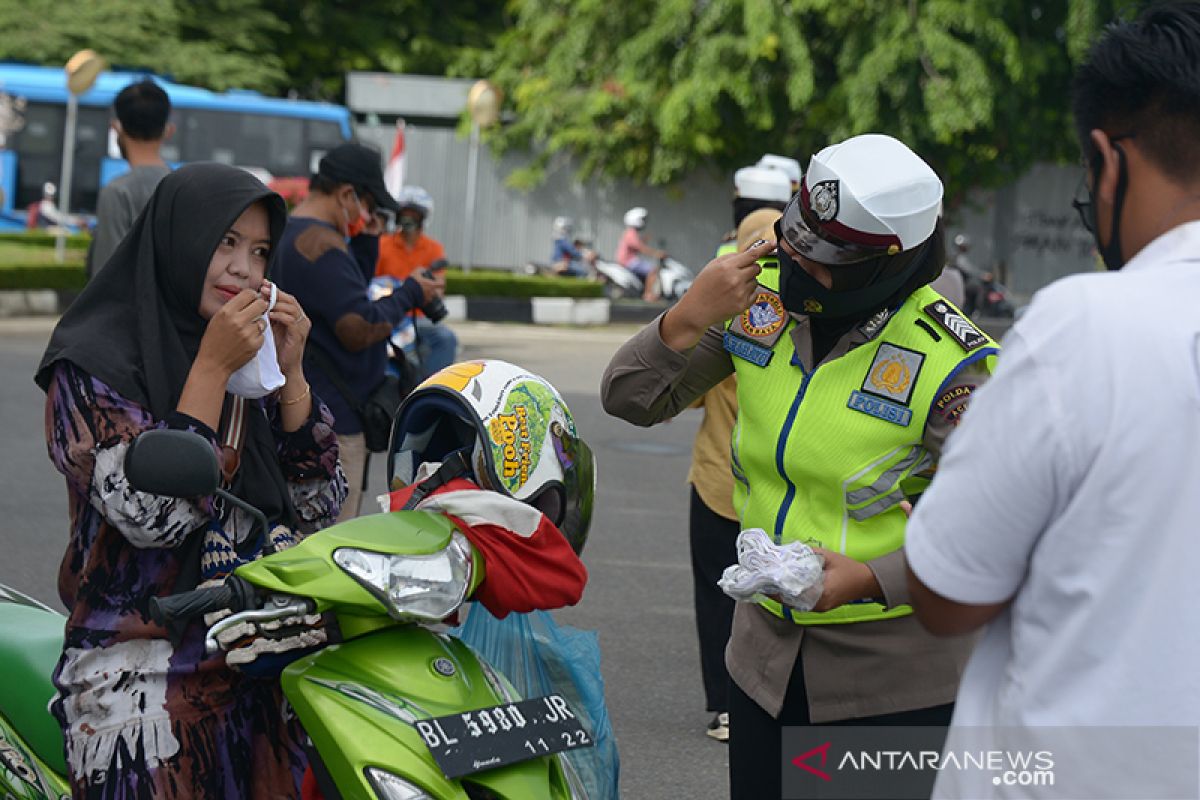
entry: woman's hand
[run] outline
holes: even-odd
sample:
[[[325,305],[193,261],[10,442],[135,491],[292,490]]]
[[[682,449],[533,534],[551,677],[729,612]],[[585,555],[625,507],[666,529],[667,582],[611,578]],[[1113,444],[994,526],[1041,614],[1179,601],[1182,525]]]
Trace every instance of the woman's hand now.
[[[812,549],[824,559],[824,586],[822,594],[812,611],[820,612],[830,610],[862,598],[879,598],[883,593],[874,573],[866,564],[855,560],[837,552],[818,547]]]
[[[269,304],[251,289],[244,289],[223,305],[209,321],[200,344],[196,362],[217,374],[223,376],[225,380],[255,356],[264,341],[265,325],[261,318]]]
[[[724,255],[713,260],[700,272],[693,284],[674,307],[664,316],[660,331],[665,345],[678,352],[686,351],[698,342],[708,328],[741,313],[752,304],[758,290],[757,276],[762,271],[757,259],[771,255],[776,246],[773,242],[760,241],[743,252]]]
[[[281,290],[276,287],[276,305],[269,315],[280,370],[289,381],[294,376],[302,376],[302,365],[305,346],[312,324],[295,297]],[[268,281],[264,281],[260,289],[260,298],[266,301],[270,299],[272,284]]]

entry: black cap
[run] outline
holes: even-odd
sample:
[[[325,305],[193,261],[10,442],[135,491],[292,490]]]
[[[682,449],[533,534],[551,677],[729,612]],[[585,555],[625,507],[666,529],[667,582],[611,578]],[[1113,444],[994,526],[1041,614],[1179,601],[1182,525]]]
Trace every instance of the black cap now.
[[[384,182],[380,154],[366,146],[356,143],[344,143],[329,151],[319,162],[318,173],[340,183],[346,183],[368,191],[379,207],[399,212],[400,206],[387,190]]]

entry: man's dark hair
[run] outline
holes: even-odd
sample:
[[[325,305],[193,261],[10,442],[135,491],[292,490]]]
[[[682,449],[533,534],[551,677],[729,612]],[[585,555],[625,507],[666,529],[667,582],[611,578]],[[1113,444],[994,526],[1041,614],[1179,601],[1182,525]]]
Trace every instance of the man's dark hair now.
[[[318,172],[311,175],[310,179],[309,188],[310,192],[328,195],[335,194],[344,183]]]
[[[335,194],[342,187],[349,184],[345,181],[340,181],[318,172],[310,175],[309,188],[310,193],[316,193],[328,195]],[[352,186],[357,194],[362,198],[366,198],[370,196],[370,192],[366,188],[358,186]]]
[[[1175,182],[1190,183],[1200,176],[1200,2],[1172,2],[1158,4],[1143,11],[1135,20],[1111,24],[1093,47],[1074,78],[1073,107],[1077,134],[1085,155],[1090,161],[1096,156],[1089,131],[1099,128],[1112,137],[1133,136],[1141,152]]]
[[[145,141],[154,141],[163,138],[171,108],[169,99],[165,91],[152,80],[145,79],[128,85],[119,92],[113,103],[114,112],[125,134],[134,139]]]

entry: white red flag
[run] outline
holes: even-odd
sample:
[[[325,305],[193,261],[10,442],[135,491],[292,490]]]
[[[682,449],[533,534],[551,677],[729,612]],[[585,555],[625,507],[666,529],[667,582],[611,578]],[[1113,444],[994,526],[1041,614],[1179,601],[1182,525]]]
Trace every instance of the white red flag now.
[[[406,151],[405,146],[405,123],[403,119],[397,120],[395,137],[384,175],[385,187],[392,196],[396,197],[404,184],[405,162]]]

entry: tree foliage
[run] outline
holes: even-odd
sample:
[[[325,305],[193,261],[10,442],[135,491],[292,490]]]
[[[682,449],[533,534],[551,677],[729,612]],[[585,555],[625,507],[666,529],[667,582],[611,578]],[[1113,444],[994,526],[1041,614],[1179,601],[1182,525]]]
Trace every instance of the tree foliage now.
[[[474,66],[503,26],[503,5],[486,0],[360,0],[352,3],[345,0],[88,0],[82,3],[59,0],[0,0],[0,58],[59,67],[75,52],[86,47],[96,50],[115,66],[149,70],[179,81],[215,89],[244,88],[316,99],[341,101],[346,71],[373,70],[441,75],[454,73],[458,65]]]
[[[281,23],[253,0],[92,0],[76,3],[57,0],[0,0],[0,51],[6,59],[61,67],[72,54],[87,47],[98,51],[112,66],[150,70],[186,83],[193,83],[219,90],[236,87],[272,91],[287,82],[282,62],[271,47],[271,36],[282,31]]]
[[[322,0],[258,0],[280,22],[280,29],[273,33],[273,50],[282,60],[290,88],[304,98],[341,100],[345,75],[348,71],[376,71],[433,75],[466,74],[490,46],[503,25],[503,5],[492,0],[360,0],[353,2]]]
[[[1113,14],[1109,0],[657,0],[627,0],[616,7],[605,0],[509,0],[513,22],[483,66],[508,94],[513,121],[488,137],[497,149],[532,146],[540,155],[532,167],[514,176],[517,183],[536,183],[552,158],[569,154],[580,162],[582,175],[622,176],[664,185],[699,167],[731,168],[754,162],[764,152],[792,153],[803,159],[829,143],[867,130],[892,134],[913,146],[946,177],[951,190],[1007,182],[1035,160],[1066,157],[1071,150],[1068,105],[1070,73],[1102,20]]]

